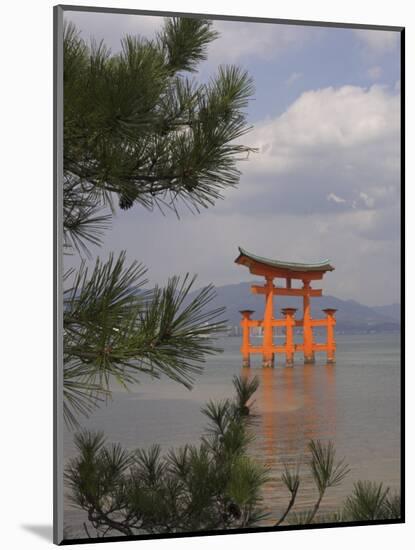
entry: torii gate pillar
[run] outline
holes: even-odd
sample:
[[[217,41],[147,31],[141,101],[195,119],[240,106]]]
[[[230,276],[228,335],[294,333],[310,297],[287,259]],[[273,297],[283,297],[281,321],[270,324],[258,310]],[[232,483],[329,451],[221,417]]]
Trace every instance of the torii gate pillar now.
[[[313,344],[313,332],[311,322],[310,297],[309,291],[311,289],[309,280],[303,280],[303,288],[304,292],[303,297],[303,325],[304,359],[304,363],[315,363],[315,358]]]
[[[265,294],[265,305],[263,325],[263,367],[274,367],[274,356],[273,333],[273,322],[274,318],[273,313],[273,300],[274,290],[273,279],[270,277],[266,277]]]

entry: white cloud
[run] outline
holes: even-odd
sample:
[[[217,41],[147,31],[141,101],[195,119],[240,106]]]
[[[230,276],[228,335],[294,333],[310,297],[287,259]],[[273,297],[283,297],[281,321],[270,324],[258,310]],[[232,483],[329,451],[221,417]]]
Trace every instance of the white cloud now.
[[[332,202],[336,204],[342,205],[349,206],[353,209],[357,209],[362,210],[372,209],[375,205],[375,199],[367,193],[363,191],[356,193],[352,196],[357,197],[350,200],[347,200],[332,192],[326,196],[327,201]]]
[[[369,29],[355,29],[354,32],[356,36],[361,42],[367,51],[374,54],[384,54],[395,50],[399,42],[399,32],[395,31],[367,30]]]
[[[360,192],[360,194],[359,195],[362,201],[368,208],[372,208],[373,207],[375,203],[374,199],[364,192]]]
[[[245,170],[271,174],[287,173],[306,165],[314,165],[324,163],[335,154],[342,156],[342,171],[347,172],[354,172],[357,161],[361,161],[362,147],[371,148],[375,145],[379,146],[386,141],[394,144],[391,154],[378,158],[375,162],[387,164],[395,161],[399,162],[399,151],[395,150],[399,142],[400,116],[399,95],[383,87],[375,85],[367,89],[355,86],[332,87],[304,92],[280,117],[259,122],[247,139],[251,145],[259,149],[259,154],[253,156],[247,165]]]
[[[208,61],[214,63],[236,63],[243,57],[253,57],[261,59],[269,59],[277,57],[284,51],[300,48],[311,37],[315,38],[320,33],[319,29],[296,26],[276,24],[226,21],[214,21],[214,28],[220,33],[221,37],[209,45]]]
[[[399,237],[400,129],[399,94],[388,88],[375,85],[369,88],[350,86],[306,91],[279,116],[259,123],[245,140],[260,151],[240,166],[243,174],[239,188],[228,196],[221,209],[229,213],[240,212],[246,217],[248,227],[260,227],[259,222],[266,219],[275,224],[274,236],[283,227],[283,235],[289,234],[290,249],[294,249],[299,256],[305,251],[290,232],[287,219],[291,219],[290,226],[296,227],[305,240],[305,233],[316,243],[309,245],[314,259],[325,255],[348,256],[350,247],[355,247],[353,255],[361,261],[364,254],[379,254],[382,246],[387,247],[391,255]],[[326,253],[319,246],[320,241],[327,249]],[[330,234],[336,235],[336,239],[331,239]]]
[[[328,201],[332,201],[336,203],[345,203],[346,201],[345,199],[340,197],[334,193],[333,194],[332,192],[327,195],[327,199]]]

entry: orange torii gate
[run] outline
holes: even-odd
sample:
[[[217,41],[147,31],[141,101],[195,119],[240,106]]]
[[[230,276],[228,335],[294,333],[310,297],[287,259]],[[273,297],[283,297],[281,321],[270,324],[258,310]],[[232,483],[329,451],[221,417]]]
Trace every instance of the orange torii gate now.
[[[263,366],[270,367],[274,365],[274,353],[285,353],[287,366],[293,364],[295,352],[303,352],[305,363],[315,363],[315,351],[326,351],[328,363],[335,363],[336,342],[334,337],[335,315],[336,309],[327,308],[323,310],[326,314],[326,319],[312,320],[310,308],[310,297],[322,297],[322,289],[311,289],[311,280],[321,280],[326,272],[335,270],[328,261],[312,264],[292,263],[268,259],[254,255],[239,247],[239,256],[234,260],[237,264],[247,266],[252,274],[265,277],[265,286],[251,285],[251,291],[256,294],[265,294],[265,307],[263,320],[251,320],[252,310],[241,310],[242,343],[241,352],[243,356],[243,366],[250,366],[250,353],[260,353],[263,357]],[[284,319],[275,319],[273,301],[274,295],[287,296],[297,296],[303,298],[303,315],[301,319],[295,319],[296,308],[282,308]],[[261,346],[253,346],[250,342],[250,327],[261,327],[263,331],[263,341]],[[327,341],[323,344],[315,343],[313,337],[313,327],[327,327]],[[274,345],[273,327],[284,327],[286,336],[284,345]],[[298,344],[294,343],[294,327],[303,327],[303,343]],[[273,282],[275,278],[285,279],[286,283],[285,287],[275,287]],[[292,280],[302,280],[302,288],[292,288]]]

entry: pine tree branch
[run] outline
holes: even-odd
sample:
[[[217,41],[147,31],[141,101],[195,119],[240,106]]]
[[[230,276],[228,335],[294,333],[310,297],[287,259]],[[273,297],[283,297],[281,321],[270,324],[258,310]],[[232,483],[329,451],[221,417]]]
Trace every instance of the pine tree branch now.
[[[300,484],[299,469],[298,465],[293,474],[286,464],[285,469],[282,479],[283,483],[285,484],[289,491],[291,496],[286,509],[278,521],[274,526],[278,526],[282,524],[288,515],[295,503],[295,502]]]
[[[125,267],[125,252],[116,259],[111,255],[105,264],[98,259],[91,273],[82,263],[80,270],[73,276],[73,284],[64,292],[64,387],[65,417],[72,426],[75,422],[76,413],[88,415],[94,407],[110,396],[110,381],[114,380],[126,388],[139,381],[144,374],[156,378],[164,375],[188,388],[192,387],[194,376],[200,373],[207,356],[220,351],[214,344],[214,337],[225,329],[225,324],[220,318],[225,308],[207,309],[216,294],[211,284],[189,297],[196,278],[187,275],[182,280],[178,277],[172,277],[164,288],[144,290],[146,269],[135,261],[129,267]]]
[[[113,194],[118,196],[121,208],[128,209],[136,203],[148,209],[167,207],[178,214],[177,202],[194,211],[212,206],[221,197],[224,189],[237,185],[240,175],[236,164],[255,150],[236,142],[250,130],[244,111],[254,92],[253,84],[247,73],[235,66],[221,67],[208,84],[198,85],[187,77],[185,72],[192,72],[206,56],[206,48],[217,36],[209,21],[189,18],[168,19],[162,31],[152,40],[129,36],[122,41],[122,53],[113,56],[103,43],[87,46],[73,25],[66,25],[64,40],[64,171],[66,179],[75,179],[80,189],[94,190],[93,196],[83,192],[64,195],[66,204],[65,228],[69,244],[79,251],[87,252],[90,245],[99,245],[100,234],[110,221],[110,214],[99,212],[105,203],[111,204]]]

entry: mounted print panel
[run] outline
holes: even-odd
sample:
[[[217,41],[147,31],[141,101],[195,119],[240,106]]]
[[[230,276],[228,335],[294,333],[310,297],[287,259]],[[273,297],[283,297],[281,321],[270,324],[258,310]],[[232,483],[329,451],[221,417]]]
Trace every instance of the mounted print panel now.
[[[403,300],[402,248],[404,32],[403,28],[60,6],[55,8],[55,309],[55,543],[61,544],[404,522],[402,314]]]

